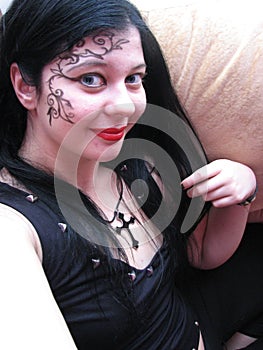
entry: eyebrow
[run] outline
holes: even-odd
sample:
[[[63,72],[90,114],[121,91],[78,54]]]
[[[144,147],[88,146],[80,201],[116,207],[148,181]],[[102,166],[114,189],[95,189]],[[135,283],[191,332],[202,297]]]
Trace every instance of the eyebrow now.
[[[68,69],[68,73],[69,72],[77,68],[79,68],[87,66],[106,66],[106,63],[101,61],[97,61],[93,60],[95,61],[86,61],[81,63],[77,65],[75,65]]]
[[[77,69],[82,67],[95,66],[105,66],[108,64],[105,62],[101,61],[97,61],[93,60],[95,61],[86,61],[77,65],[74,66],[68,69],[68,72],[73,71],[71,70]],[[144,63],[142,63],[136,66],[131,68],[133,70],[144,68],[146,68],[146,64]]]
[[[146,68],[147,67],[145,63],[142,63],[138,65],[133,68],[134,69]]]

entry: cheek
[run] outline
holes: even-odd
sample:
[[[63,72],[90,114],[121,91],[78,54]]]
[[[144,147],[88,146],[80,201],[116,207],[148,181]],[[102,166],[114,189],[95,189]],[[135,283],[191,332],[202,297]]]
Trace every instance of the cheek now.
[[[143,91],[140,95],[139,98],[136,99],[135,106],[136,110],[135,113],[134,122],[137,122],[144,112],[146,108],[147,101],[146,100],[146,96],[144,90]]]
[[[70,108],[73,114],[74,114],[74,118],[71,120],[75,123],[83,119],[83,118],[87,118],[87,123],[89,123],[89,119],[91,121],[96,118],[96,117],[101,110],[102,106],[102,98],[97,97],[93,96],[89,96],[88,94],[77,91],[78,92],[72,91],[67,91],[67,95],[65,92],[65,96],[67,96],[67,100],[70,102]]]

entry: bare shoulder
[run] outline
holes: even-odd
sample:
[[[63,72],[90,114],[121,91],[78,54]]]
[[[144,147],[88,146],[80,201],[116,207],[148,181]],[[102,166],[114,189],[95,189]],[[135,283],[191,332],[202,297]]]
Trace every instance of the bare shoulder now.
[[[11,244],[13,240],[14,245],[17,245],[17,243],[23,241],[28,244],[32,246],[41,262],[42,260],[42,251],[40,241],[36,231],[32,224],[23,214],[11,207],[0,203],[0,242],[5,245],[5,244]]]
[[[69,332],[66,324],[54,298],[42,265],[40,257],[40,245],[37,234],[32,224],[28,221],[26,217],[14,209],[0,203],[0,274],[1,278],[0,301],[0,327],[2,331],[0,342],[0,348],[11,349],[25,348],[26,349],[76,349],[75,345]]]

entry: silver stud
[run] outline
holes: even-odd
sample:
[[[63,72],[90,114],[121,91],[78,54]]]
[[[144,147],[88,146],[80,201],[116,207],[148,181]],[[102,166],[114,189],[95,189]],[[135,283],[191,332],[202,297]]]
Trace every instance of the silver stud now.
[[[137,195],[137,197],[139,200],[143,199],[145,195],[144,194],[144,193],[140,195]]]
[[[153,268],[154,267],[151,266],[147,267],[146,272],[147,276],[150,277],[153,275]]]
[[[127,171],[127,165],[125,163],[121,168],[120,170],[123,171]]]
[[[98,258],[93,258],[92,260],[93,268],[96,269],[100,266],[100,259]]]
[[[38,197],[33,195],[34,194],[29,194],[31,195],[26,196],[26,200],[32,203],[36,202],[38,199]]]
[[[67,228],[67,225],[64,223],[61,222],[59,223],[58,224],[59,227],[63,233],[66,232]]]
[[[200,322],[196,321],[193,323],[198,327],[199,327],[199,323]]]
[[[132,271],[128,273],[128,275],[131,281],[134,281],[136,279],[136,275],[135,271]]]

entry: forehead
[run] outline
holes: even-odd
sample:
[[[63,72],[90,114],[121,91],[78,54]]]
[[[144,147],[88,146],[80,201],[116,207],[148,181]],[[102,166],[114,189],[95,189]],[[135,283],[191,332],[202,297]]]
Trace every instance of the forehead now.
[[[118,31],[109,29],[105,30],[101,30],[85,38],[75,45],[71,51],[71,54],[79,55],[81,57],[86,58],[91,57],[100,59],[104,59],[108,55],[117,51],[126,51],[130,50],[139,52],[138,51],[142,50],[141,41],[140,35],[138,29],[131,27],[124,31]]]
[[[134,67],[145,65],[145,63],[140,34],[137,28],[131,26],[127,30],[119,31],[109,29],[97,31],[91,35],[82,39],[69,51],[63,53],[58,56],[51,62],[44,67],[43,74],[52,72],[65,76],[66,73],[70,77],[72,72],[90,66],[106,66],[114,69],[122,67],[124,69],[131,69]]]
[[[113,55],[120,54],[124,51],[127,57],[138,56],[144,55],[143,53],[140,34],[137,28],[131,26],[127,29],[123,31],[117,31],[113,29],[105,29],[99,30],[89,36],[85,37],[76,44],[73,47],[70,51],[62,53],[51,62],[51,64],[59,61],[65,65],[69,65],[77,63],[82,60],[91,58],[100,60],[104,60]]]

